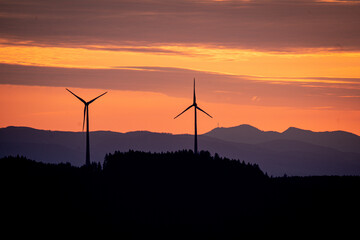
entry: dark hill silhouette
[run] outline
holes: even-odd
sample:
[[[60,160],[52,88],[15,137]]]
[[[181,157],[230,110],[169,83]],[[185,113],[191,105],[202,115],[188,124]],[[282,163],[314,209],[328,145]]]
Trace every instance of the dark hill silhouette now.
[[[252,126],[245,124],[234,127],[224,128],[223,127],[214,129],[209,132],[204,134],[204,135],[217,138],[222,140],[241,143],[255,144],[267,141],[271,141],[277,139],[279,134],[281,133],[269,131],[271,132],[268,132],[262,131]]]
[[[345,152],[353,152],[360,153],[360,137],[352,133],[342,131],[324,132],[315,132],[308,130],[304,130],[297,128],[291,127],[282,133],[271,131],[262,131],[249,125],[244,124],[235,127],[225,128],[216,128],[205,134],[204,135],[217,138],[222,140],[243,143],[256,144],[276,140],[291,140],[300,141],[321,146],[332,148]]]
[[[296,235],[302,237],[321,233],[321,237],[338,235],[346,239],[357,232],[357,222],[353,218],[360,215],[359,200],[360,177],[294,177],[268,178],[257,166],[216,156],[212,157],[209,152],[201,152],[196,158],[192,151],[180,151],[173,153],[154,154],[134,151],[109,153],[106,157],[102,168],[96,164],[79,168],[66,164],[46,164],[29,160],[21,157],[9,157],[0,159],[0,187],[2,195],[2,225],[2,233],[15,235],[26,233],[26,236],[74,236],[110,238],[137,239],[151,238],[176,239],[239,239],[245,237],[274,237],[283,238]]]
[[[298,128],[291,127],[282,133],[284,139],[296,140],[318,145],[329,147],[345,152],[355,152],[360,153],[360,137],[352,133],[347,132],[343,131],[323,132],[315,132],[307,130],[298,129]]]
[[[354,152],[346,152],[321,144],[316,145],[305,141],[290,139],[273,139],[278,135],[283,136],[284,133],[268,132],[262,132],[250,126],[242,126],[234,130],[235,132],[244,129],[249,139],[265,139],[260,136],[266,136],[267,141],[251,140],[258,143],[243,143],[211,137],[207,134],[199,136],[199,150],[207,150],[212,154],[217,153],[221,156],[243,160],[250,163],[258,164],[263,171],[273,176],[292,175],[304,176],[313,175],[360,175],[360,153]],[[72,165],[79,166],[84,165],[85,147],[84,142],[85,133],[75,132],[46,131],[20,127],[9,127],[0,129],[0,157],[19,154],[42,162],[49,163],[71,162]],[[97,131],[91,133],[91,161],[103,162],[105,154],[116,151],[127,151],[131,149],[142,151],[158,152],[175,151],[183,149],[193,149],[193,135],[176,135],[161,133],[155,133],[143,131],[124,133],[119,133],[107,131]],[[347,133],[333,133],[333,143],[340,141],[339,147],[353,148],[351,144],[356,144],[358,136]],[[354,143],[346,144],[347,140],[343,141],[343,134],[347,137],[354,138]],[[288,133],[296,138],[296,133]],[[216,129],[214,131],[227,130],[229,129]],[[242,139],[246,139],[246,135],[241,135]],[[339,140],[335,137],[340,134]],[[323,137],[327,140],[331,137]],[[318,133],[310,133],[316,135]]]

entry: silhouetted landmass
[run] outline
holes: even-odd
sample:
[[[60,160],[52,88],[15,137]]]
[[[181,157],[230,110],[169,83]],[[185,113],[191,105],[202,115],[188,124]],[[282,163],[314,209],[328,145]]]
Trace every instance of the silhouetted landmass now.
[[[135,151],[110,153],[106,155],[103,165],[94,163],[89,167],[75,167],[68,164],[45,164],[29,160],[23,157],[8,157],[0,159],[0,166],[2,218],[6,220],[2,227],[2,233],[9,232],[14,236],[26,233],[27,237],[36,235],[55,236],[62,234],[68,237],[76,233],[84,236],[121,237],[125,239],[147,239],[151,237],[169,239],[238,239],[248,236],[285,237],[291,239],[295,237],[332,236],[340,233],[342,238],[358,232],[357,219],[360,212],[359,202],[360,177],[340,177],[336,176],[314,177],[290,177],[270,178],[255,165],[220,157],[203,151],[196,157],[192,151],[181,151],[170,153],[148,153]]]
[[[262,131],[252,126],[245,124],[227,128],[216,128],[205,134],[204,135],[220,139],[226,141],[251,144],[258,144],[280,140],[295,141],[334,149],[343,152],[351,152],[360,153],[360,137],[352,133],[343,131],[321,132],[314,132],[309,130],[305,130],[293,127],[291,127],[282,133],[273,131]]]
[[[350,133],[342,132],[329,132],[319,133],[297,129],[288,129],[287,133],[263,132],[253,127],[245,125],[233,128],[218,128],[214,130],[215,135],[211,137],[207,134],[198,136],[199,142],[199,150],[206,150],[213,154],[217,153],[225,157],[243,160],[250,163],[259,165],[262,170],[272,176],[282,176],[286,174],[290,176],[337,175],[360,175],[360,152],[354,151],[360,148],[360,137]],[[77,132],[46,131],[23,127],[0,128],[0,157],[19,154],[46,163],[57,163],[70,161],[72,165],[79,166],[83,165],[85,161],[85,133]],[[91,161],[102,162],[105,154],[117,150],[125,152],[131,149],[141,151],[159,152],[176,151],[180,149],[194,149],[194,135],[178,135],[141,131],[125,133],[121,133],[106,131],[91,132]],[[262,137],[269,134],[282,137],[274,138]],[[230,133],[232,137],[225,140],[219,138],[228,137]],[[349,152],[340,149],[350,149]],[[249,142],[240,142],[245,140]],[[223,137],[222,133],[226,133]]]

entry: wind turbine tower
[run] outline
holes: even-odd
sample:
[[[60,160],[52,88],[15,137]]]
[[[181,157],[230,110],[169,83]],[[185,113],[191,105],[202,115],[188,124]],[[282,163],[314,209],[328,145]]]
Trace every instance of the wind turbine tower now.
[[[88,102],[87,102],[66,88],[67,92],[68,91],[81,101],[85,105],[84,108],[83,128],[84,131],[85,119],[86,121],[86,159],[85,163],[87,167],[88,166],[90,165],[90,153],[89,134],[89,105],[97,99],[102,96],[106,94],[107,92],[104,93],[95,98]]]
[[[193,104],[191,105],[182,112],[175,117],[174,119],[175,119],[188,110],[193,107],[194,107],[194,117],[195,115],[194,124],[194,153],[197,154],[198,154],[198,149],[197,132],[197,110],[199,110],[206,114],[207,115],[212,118],[212,116],[211,116],[199,107],[196,102],[195,84],[195,79],[194,77],[194,81],[193,98]]]

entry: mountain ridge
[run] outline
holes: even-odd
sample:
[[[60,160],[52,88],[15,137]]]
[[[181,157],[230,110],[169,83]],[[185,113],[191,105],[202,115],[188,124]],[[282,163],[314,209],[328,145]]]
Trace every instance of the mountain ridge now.
[[[220,156],[258,164],[263,171],[273,176],[292,175],[302,176],[317,175],[360,175],[360,152],[343,151],[330,147],[295,139],[276,139],[268,137],[279,137],[281,133],[271,132],[269,136],[265,136],[265,140],[258,143],[242,142],[221,139],[207,134],[199,135],[199,150],[206,150],[213,154],[218,153]],[[9,127],[0,129],[0,157],[11,155],[22,155],[38,161],[55,163],[68,162],[76,166],[84,165],[85,151],[85,132],[68,132],[41,130],[24,127]],[[91,161],[102,162],[106,154],[116,151],[122,151],[135,150],[151,152],[159,152],[176,151],[186,149],[193,149],[193,135],[184,134],[159,133],[147,131],[136,131],[123,133],[108,131],[94,131],[90,133],[91,155]],[[262,131],[247,125],[246,128],[256,134]],[[261,140],[263,135],[259,135],[254,137]],[[345,144],[340,141],[340,148]],[[251,138],[250,132],[246,137]]]
[[[349,152],[355,152],[360,153],[360,136],[356,135],[356,134],[344,131],[335,131],[315,132],[310,130],[306,130],[294,127],[290,127],[283,132],[269,131],[264,131],[254,128],[252,128],[258,130],[249,132],[249,124],[244,124],[229,128],[216,128],[204,134],[204,135],[214,137],[219,139],[241,143],[247,143],[256,144],[264,142],[282,139],[285,140],[295,140],[309,143],[321,146],[334,148],[340,151]]]

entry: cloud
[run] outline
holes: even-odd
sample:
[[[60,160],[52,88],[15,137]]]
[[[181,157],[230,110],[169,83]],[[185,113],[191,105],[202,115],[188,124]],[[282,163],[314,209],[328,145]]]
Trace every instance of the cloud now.
[[[197,93],[200,101],[246,105],[278,106],[301,107],[307,108],[314,106],[329,106],[340,109],[360,109],[360,105],[351,97],[342,96],[360,96],[360,79],[351,78],[352,84],[348,84],[350,80],[337,78],[335,83],[315,78],[309,82],[301,82],[302,77],[297,79],[300,81],[284,81],[280,78],[283,84],[275,84],[276,78],[269,79],[255,76],[243,76],[229,75],[178,68],[129,66],[111,69],[87,69],[29,66],[0,64],[0,84],[65,87],[88,88],[114,90],[142,91],[155,92],[171,96],[191,99],[193,77],[197,79]]]
[[[360,3],[353,1],[313,1],[309,0],[287,1],[189,1],[177,0],[171,1],[149,0],[105,1],[85,0],[74,1],[66,0],[54,0],[50,1],[36,0],[0,1],[0,36],[13,41],[28,41],[27,44],[41,44],[49,46],[72,46],[95,45],[127,46],[131,45],[142,46],[161,44],[203,44],[235,48],[270,50],[280,51],[301,48],[325,48],[341,50],[360,51],[360,32],[358,28],[360,21]],[[150,49],[139,49],[146,51]]]

